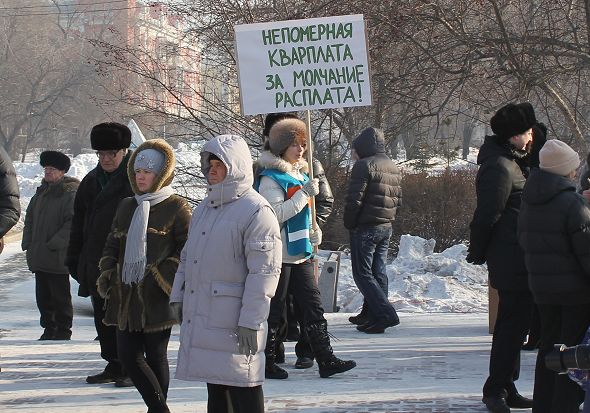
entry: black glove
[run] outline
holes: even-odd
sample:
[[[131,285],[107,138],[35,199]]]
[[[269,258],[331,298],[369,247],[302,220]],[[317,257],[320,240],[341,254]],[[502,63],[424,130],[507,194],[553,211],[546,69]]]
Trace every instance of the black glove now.
[[[486,261],[485,257],[476,257],[476,256],[472,251],[468,252],[466,259],[467,262],[476,265],[481,265],[485,263]]]
[[[66,260],[65,265],[66,265],[71,276],[77,281],[79,281],[78,278],[77,273],[78,263],[79,262],[67,259]]]
[[[535,124],[532,128],[533,132],[533,139],[530,151],[528,158],[528,163],[530,167],[539,167],[539,153],[541,149],[545,143],[547,139],[547,128],[545,124],[540,122]]]

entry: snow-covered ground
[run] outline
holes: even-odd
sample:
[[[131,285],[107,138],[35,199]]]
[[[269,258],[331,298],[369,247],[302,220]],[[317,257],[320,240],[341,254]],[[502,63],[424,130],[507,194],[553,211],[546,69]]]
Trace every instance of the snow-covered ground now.
[[[424,280],[419,288],[396,291],[392,288],[392,297],[401,297],[414,291],[422,306],[413,304],[411,299],[396,298],[400,312],[401,324],[382,335],[368,335],[358,332],[347,320],[350,313],[327,313],[333,346],[339,357],[357,360],[358,367],[349,372],[326,379],[320,379],[315,366],[306,370],[294,370],[294,343],[287,343],[287,369],[291,376],[285,381],[268,379],[264,385],[266,412],[344,413],[377,412],[413,413],[424,412],[466,413],[487,411],[480,401],[482,385],[486,378],[491,338],[487,331],[487,314],[483,312],[458,313],[449,311],[455,308],[464,308],[465,294],[458,294],[452,283],[442,289],[446,278],[457,277],[456,283],[469,279],[450,275],[445,264],[433,264],[435,256],[443,263],[446,259],[443,254],[426,255],[423,266],[418,265],[418,258],[406,257],[406,267],[426,278],[425,268],[443,281],[424,290]],[[22,267],[22,254],[17,243],[11,243],[0,256],[0,273],[16,275],[16,281],[0,289],[0,406],[0,411],[63,413],[73,412],[97,413],[115,409],[119,413],[146,412],[145,406],[135,388],[116,389],[112,384],[88,385],[84,381],[86,375],[97,373],[104,367],[90,312],[87,299],[76,298],[72,341],[66,342],[41,342],[36,340],[41,333],[34,295],[34,282],[31,276],[23,280],[17,273],[27,273]],[[206,388],[204,383],[171,380],[169,403],[173,413],[206,412]],[[523,394],[531,396],[535,353],[523,353],[521,374],[517,386]],[[178,345],[178,328],[174,328],[169,348],[171,371],[175,370]],[[485,309],[485,301],[482,293],[477,300],[481,301],[470,310]],[[392,270],[404,268],[391,263],[388,269],[390,276],[402,277]],[[392,285],[411,285],[409,278],[405,283],[393,280]],[[350,288],[341,289],[341,302],[343,291],[350,293]]]

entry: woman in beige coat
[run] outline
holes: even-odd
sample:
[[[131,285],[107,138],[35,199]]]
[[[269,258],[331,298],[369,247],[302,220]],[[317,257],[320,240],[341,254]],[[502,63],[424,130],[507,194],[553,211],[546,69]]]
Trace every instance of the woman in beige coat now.
[[[208,413],[225,413],[231,403],[234,413],[262,413],[264,409],[262,386],[264,379],[264,347],[270,303],[278,282],[281,264],[281,242],[278,222],[268,202],[253,189],[252,162],[247,144],[239,136],[223,135],[206,142],[201,153],[201,168],[208,181],[207,196],[194,211],[188,237],[174,282],[170,302],[177,309],[182,320],[176,375],[178,379],[208,382]]]

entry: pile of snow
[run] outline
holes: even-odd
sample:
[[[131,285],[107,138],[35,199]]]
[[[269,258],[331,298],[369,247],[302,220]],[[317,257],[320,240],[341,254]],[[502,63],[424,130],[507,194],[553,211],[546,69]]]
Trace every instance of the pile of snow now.
[[[434,253],[435,241],[409,235],[401,235],[398,256],[386,267],[389,283],[389,299],[397,310],[408,312],[486,312],[488,299],[487,270],[486,266],[475,266],[466,262],[467,247],[462,244],[455,245],[440,253]],[[357,312],[362,306],[362,297],[353,280],[350,260],[348,256],[344,256],[341,262],[338,289],[338,302],[343,312]]]

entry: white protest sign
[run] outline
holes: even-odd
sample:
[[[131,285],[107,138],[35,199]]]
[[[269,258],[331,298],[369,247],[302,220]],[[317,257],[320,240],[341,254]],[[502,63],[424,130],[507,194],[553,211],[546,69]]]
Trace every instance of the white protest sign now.
[[[367,43],[363,15],[341,16],[240,25],[234,26],[242,113],[246,115],[265,113],[371,105],[370,74],[367,53]]]

